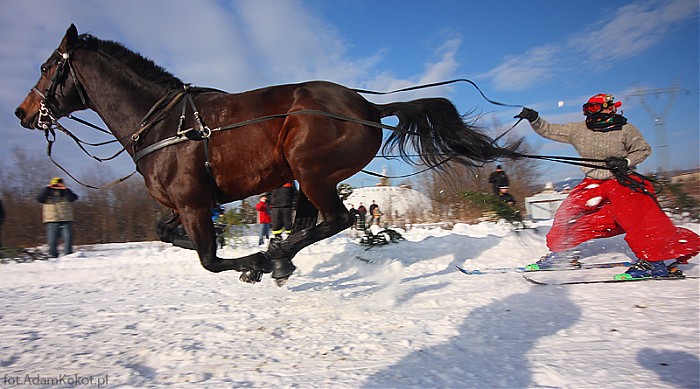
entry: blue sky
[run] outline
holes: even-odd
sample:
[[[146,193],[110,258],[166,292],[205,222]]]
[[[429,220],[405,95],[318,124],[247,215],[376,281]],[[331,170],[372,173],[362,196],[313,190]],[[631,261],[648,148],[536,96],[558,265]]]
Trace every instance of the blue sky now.
[[[6,167],[15,147],[43,154],[46,145],[42,133],[22,129],[12,113],[38,79],[39,67],[60,41],[70,23],[75,23],[80,33],[89,32],[103,39],[115,40],[155,61],[186,82],[237,92],[265,86],[319,79],[332,81],[351,87],[382,91],[458,78],[472,79],[491,100],[532,107],[551,122],[582,121],[581,106],[590,95],[607,91],[623,102],[624,115],[639,128],[656,152],[639,167],[642,172],[653,170],[661,163],[654,117],[662,114],[667,135],[668,165],[672,168],[699,168],[700,131],[698,106],[699,64],[699,6],[697,0],[587,2],[546,0],[477,2],[460,0],[316,0],[166,1],[132,0],[110,1],[62,0],[56,1],[0,0],[0,81],[0,124],[1,128],[0,163]],[[451,99],[462,112],[473,110],[483,115],[480,123],[494,137],[512,125],[518,109],[490,105],[467,83],[377,98],[367,95],[368,100],[383,102],[438,95]],[[131,160],[126,156],[99,166],[77,149],[68,138],[59,134],[53,157],[72,172],[110,179],[133,171]],[[512,132],[527,139],[537,155],[576,155],[570,146],[541,139],[524,123]],[[540,169],[546,181],[581,176],[578,168],[546,161]],[[379,172],[386,165],[390,174],[399,175],[414,171],[406,164],[377,159],[366,169]],[[86,140],[105,140],[105,136],[64,118],[61,122]],[[360,173],[349,181],[356,186],[373,184],[377,179]],[[679,92],[639,95],[640,91],[665,90],[676,88]],[[93,113],[77,113],[79,117],[98,121]],[[112,155],[113,149],[94,150],[100,156]]]

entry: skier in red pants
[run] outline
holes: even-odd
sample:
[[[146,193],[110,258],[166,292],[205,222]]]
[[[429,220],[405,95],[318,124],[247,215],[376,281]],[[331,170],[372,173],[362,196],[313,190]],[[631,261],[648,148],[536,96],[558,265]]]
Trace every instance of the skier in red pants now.
[[[573,145],[581,157],[606,162],[593,164],[601,167],[588,166],[581,168],[587,177],[575,187],[556,212],[552,228],[547,236],[547,245],[551,252],[535,264],[537,268],[546,268],[554,262],[565,258],[564,252],[590,239],[612,237],[626,232],[625,240],[639,260],[623,274],[615,277],[619,279],[682,276],[682,272],[677,267],[677,263],[685,263],[700,252],[700,237],[691,230],[675,226],[658,205],[653,186],[643,176],[633,173],[633,169],[651,154],[651,148],[636,127],[628,123],[626,118],[616,112],[622,104],[609,94],[598,94],[592,97],[582,106],[586,121],[563,124],[550,124],[531,109],[525,108],[515,117],[528,120],[535,132],[548,139]]]

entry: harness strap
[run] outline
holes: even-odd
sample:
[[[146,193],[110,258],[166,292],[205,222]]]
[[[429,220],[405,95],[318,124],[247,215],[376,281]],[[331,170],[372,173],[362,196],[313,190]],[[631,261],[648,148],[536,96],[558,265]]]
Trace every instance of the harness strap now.
[[[204,124],[200,116],[193,99],[188,85],[185,85],[184,90],[180,91],[173,96],[171,101],[161,110],[154,120],[143,126],[144,121],[160,108],[159,108],[171,94],[166,95],[164,98],[160,99],[146,115],[139,130],[132,137],[135,152],[132,158],[137,166],[138,171],[138,161],[147,155],[162,148],[177,144],[187,140],[202,140],[204,149],[205,159],[204,167],[207,174],[208,180],[213,189],[213,194],[215,205],[220,205],[218,193],[219,189],[213,176],[212,167],[210,160],[209,141],[211,136],[212,130]],[[139,138],[156,123],[166,117],[177,103],[183,102],[176,133],[176,136],[170,137],[154,143],[138,151],[135,150]],[[187,102],[191,106],[196,123],[197,129],[191,128],[183,131],[181,128],[184,122],[186,114]],[[184,97],[187,101],[181,101]]]
[[[187,87],[187,84],[183,90],[173,90],[164,96],[155,103],[140,122],[139,129],[131,136],[133,144],[132,147],[135,152],[141,137],[145,135],[153,126],[165,118],[171,111],[182,99],[188,92]],[[149,121],[149,118],[156,112],[159,114]]]
[[[184,136],[173,136],[154,143],[136,152],[132,158],[136,165],[145,156],[153,152],[169,146],[177,144],[191,139]]]
[[[203,140],[204,151],[205,155],[205,161],[204,165],[210,184],[213,189],[213,194],[215,205],[217,206],[221,204],[219,200],[218,192],[219,190],[218,186],[213,175],[209,152],[209,137],[205,137]]]

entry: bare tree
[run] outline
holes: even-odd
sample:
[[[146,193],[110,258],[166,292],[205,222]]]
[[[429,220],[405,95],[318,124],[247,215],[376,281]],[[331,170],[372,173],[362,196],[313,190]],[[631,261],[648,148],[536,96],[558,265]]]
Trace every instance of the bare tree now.
[[[82,244],[150,240],[156,239],[154,225],[161,212],[161,207],[150,197],[141,177],[137,176],[117,185],[97,190],[83,188],[62,173],[43,156],[18,149],[13,151],[11,160],[7,167],[0,171],[0,193],[6,213],[6,222],[3,227],[3,243],[9,246],[30,247],[45,244],[45,232],[42,220],[42,208],[36,199],[37,194],[49,181],[51,177],[58,176],[63,177],[69,187],[79,195],[79,200],[74,203],[75,220],[74,225],[75,244]],[[103,177],[113,176],[105,165],[100,169],[81,173],[86,181],[100,185],[105,184]]]
[[[422,175],[419,182],[422,191],[431,199],[435,213],[435,219],[442,221],[473,221],[481,216],[482,210],[465,200],[464,193],[474,192],[479,193],[491,193],[491,186],[488,182],[488,177],[498,163],[502,166],[510,180],[510,192],[517,200],[517,207],[524,212],[524,199],[540,190],[540,186],[537,182],[539,178],[537,170],[537,161],[525,158],[517,160],[505,160],[474,167],[452,164],[447,164],[444,171],[434,169]],[[526,142],[522,142],[523,153],[528,154],[529,146]]]

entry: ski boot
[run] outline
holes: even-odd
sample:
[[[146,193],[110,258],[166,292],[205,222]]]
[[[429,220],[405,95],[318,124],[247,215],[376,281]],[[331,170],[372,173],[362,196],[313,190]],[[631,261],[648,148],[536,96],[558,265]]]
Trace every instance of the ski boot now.
[[[668,277],[685,277],[680,269],[678,269],[678,265],[683,262],[677,261],[673,262],[667,266],[668,272],[669,272]],[[684,263],[687,263],[687,259],[686,262]]]
[[[683,277],[682,272],[677,268],[677,262],[674,262],[670,265],[665,265],[663,261],[653,261],[639,260],[634,264],[624,273],[615,275],[614,280],[625,280],[642,279],[662,277]]]
[[[578,256],[570,256],[560,253],[550,252],[539,259],[536,263],[530,264],[525,266],[525,271],[532,271],[565,268],[577,268],[581,267]]]

